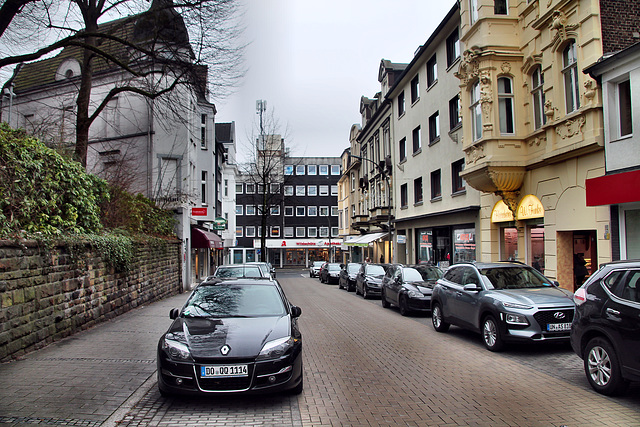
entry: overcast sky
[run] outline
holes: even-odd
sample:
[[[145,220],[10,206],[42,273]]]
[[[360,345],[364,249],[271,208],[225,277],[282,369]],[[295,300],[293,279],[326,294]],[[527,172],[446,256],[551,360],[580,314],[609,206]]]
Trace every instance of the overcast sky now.
[[[454,4],[456,0],[329,0],[319,1],[297,0],[244,0],[246,4],[247,39],[253,41],[247,52],[248,73],[242,85],[235,94],[222,101],[217,101],[217,122],[236,122],[238,150],[243,151],[248,147],[250,136],[257,123],[256,99],[267,100],[268,111],[280,122],[287,144],[295,156],[339,156],[349,145],[349,134],[352,124],[360,123],[359,104],[361,96],[373,97],[380,89],[378,70],[381,59],[402,63],[410,62],[416,49],[426,41]]]

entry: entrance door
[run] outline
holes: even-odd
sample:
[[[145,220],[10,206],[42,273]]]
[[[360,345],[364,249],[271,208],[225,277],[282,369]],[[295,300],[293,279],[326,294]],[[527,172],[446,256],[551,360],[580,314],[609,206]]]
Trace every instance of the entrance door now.
[[[573,231],[573,260],[574,282],[574,291],[578,289],[584,282],[597,268],[597,255],[596,232],[590,230],[586,231]]]

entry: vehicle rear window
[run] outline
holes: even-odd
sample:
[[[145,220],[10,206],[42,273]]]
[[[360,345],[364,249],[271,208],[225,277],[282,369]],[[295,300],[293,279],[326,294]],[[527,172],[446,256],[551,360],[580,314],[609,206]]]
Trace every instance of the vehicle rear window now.
[[[263,277],[260,268],[257,266],[239,266],[237,267],[220,267],[215,271],[214,277],[219,278],[259,278]]]

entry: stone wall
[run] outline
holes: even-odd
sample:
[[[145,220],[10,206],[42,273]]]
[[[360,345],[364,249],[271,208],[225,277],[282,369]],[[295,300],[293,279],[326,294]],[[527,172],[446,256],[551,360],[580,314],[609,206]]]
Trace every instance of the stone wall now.
[[[111,319],[136,307],[166,298],[182,291],[180,244],[178,240],[164,241],[156,240],[152,242],[134,242],[134,260],[127,272],[117,272],[106,264],[100,254],[88,244],[45,245],[34,241],[0,241],[0,362],[8,361],[103,321]]]

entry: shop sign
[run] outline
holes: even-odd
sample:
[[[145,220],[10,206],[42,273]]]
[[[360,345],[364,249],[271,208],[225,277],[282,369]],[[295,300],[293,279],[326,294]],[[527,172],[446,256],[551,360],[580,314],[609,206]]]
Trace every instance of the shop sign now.
[[[406,235],[397,235],[397,243],[400,244],[406,244]]]
[[[491,215],[491,221],[492,223],[513,221],[514,219],[512,211],[508,207],[503,200],[499,200],[494,206]]]
[[[538,198],[534,195],[529,194],[522,199],[518,207],[517,212],[517,216],[518,220],[524,220],[529,219],[540,218],[544,217],[544,208],[542,204]]]
[[[207,207],[203,207],[195,208],[196,207],[192,208],[191,213],[192,216],[207,216]]]
[[[213,230],[225,230],[227,225],[227,221],[225,218],[221,217],[217,217],[213,222]]]
[[[341,246],[343,243],[343,239],[331,239],[331,241],[327,240],[319,239],[266,239],[266,247],[271,248],[296,248],[337,246]],[[254,247],[256,248],[261,246],[260,239],[254,239]]]

